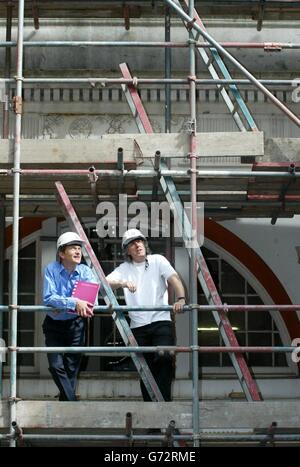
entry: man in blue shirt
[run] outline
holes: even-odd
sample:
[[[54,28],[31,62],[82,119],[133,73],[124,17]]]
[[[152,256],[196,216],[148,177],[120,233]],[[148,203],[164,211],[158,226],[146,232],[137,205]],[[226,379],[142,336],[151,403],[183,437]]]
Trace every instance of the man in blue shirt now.
[[[45,305],[56,309],[48,312],[43,324],[43,330],[47,347],[61,347],[80,346],[84,345],[85,329],[85,318],[93,316],[93,309],[87,301],[72,297],[72,292],[77,280],[96,283],[94,275],[89,267],[81,263],[83,241],[75,232],[66,232],[59,237],[57,243],[58,260],[49,264],[45,269],[43,297]],[[79,353],[48,353],[49,370],[60,392],[59,400],[66,401],[77,401],[75,392],[81,356]]]

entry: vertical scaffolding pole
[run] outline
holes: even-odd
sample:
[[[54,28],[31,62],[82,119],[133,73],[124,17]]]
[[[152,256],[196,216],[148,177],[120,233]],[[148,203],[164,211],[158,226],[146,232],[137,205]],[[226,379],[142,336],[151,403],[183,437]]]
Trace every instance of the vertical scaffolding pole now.
[[[0,304],[4,304],[4,259],[5,237],[5,213],[4,200],[4,196],[0,195]],[[2,359],[0,353],[0,400],[2,399],[3,393],[3,389],[2,366]],[[3,337],[3,312],[0,312],[0,342]]]
[[[165,87],[165,133],[171,133],[171,84],[166,82]],[[165,14],[165,41],[170,43],[171,35],[171,25],[170,8],[166,5]],[[171,56],[172,52],[171,48],[165,47],[165,79],[171,78]]]
[[[20,156],[21,136],[22,102],[23,59],[23,40],[24,18],[24,0],[19,0],[18,9],[18,26],[17,49],[17,65],[16,84],[15,111],[16,115],[15,120],[14,160],[14,166],[13,170],[14,174],[13,194],[14,196],[13,207],[13,211],[12,270],[12,291],[10,311],[11,311],[11,335],[10,344],[13,349],[17,346],[17,315],[18,293],[18,258],[19,236],[19,207],[20,185]],[[10,356],[10,428],[12,437],[10,441],[10,446],[15,448],[16,442],[13,436],[14,432],[11,423],[16,421],[16,402],[17,387],[16,381],[17,367],[17,351],[12,349]]]
[[[9,96],[10,84],[5,82],[5,92],[3,106],[3,138],[8,140],[9,136]],[[11,41],[12,17],[13,5],[8,3],[7,7],[6,30],[6,41]],[[5,54],[5,67],[4,74],[5,78],[10,78],[11,70],[11,47],[6,47]]]
[[[191,29],[189,32],[189,54],[190,74],[189,78],[191,129],[189,150],[191,177],[190,181],[191,197],[191,212],[192,234],[193,238],[197,238],[197,177],[196,173],[197,165],[197,157],[196,153],[197,149],[196,134],[196,88],[195,45],[193,39],[193,33]],[[193,348],[192,355],[192,373],[193,395],[193,433],[199,436],[199,382],[198,373],[199,369],[198,356],[198,352],[196,349],[198,345],[198,310],[194,309],[191,313],[191,340]],[[189,290],[190,302],[195,304],[198,302],[197,291],[198,280],[197,275],[198,266],[194,248],[191,246],[190,263],[190,273]],[[194,0],[189,0],[189,14],[192,15],[194,10]],[[199,446],[199,441],[196,437],[194,440],[194,446]]]

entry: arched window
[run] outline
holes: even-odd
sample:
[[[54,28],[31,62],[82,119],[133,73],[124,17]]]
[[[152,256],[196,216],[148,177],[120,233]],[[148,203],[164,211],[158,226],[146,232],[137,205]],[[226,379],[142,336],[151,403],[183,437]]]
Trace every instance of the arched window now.
[[[201,248],[210,271],[223,303],[235,305],[254,305],[265,304],[258,293],[240,273],[230,264],[217,254],[206,248]],[[228,311],[228,317],[240,345],[245,346],[283,346],[279,331],[274,320],[268,311],[247,311],[243,312],[233,311]],[[199,345],[206,346],[219,346],[224,345],[212,314],[208,312],[199,312],[198,327],[198,333]],[[252,367],[274,368],[286,368],[288,365],[285,353],[250,353],[246,355],[248,365]],[[201,367],[233,367],[228,354],[216,353],[199,354],[199,363]],[[199,286],[198,295],[198,304],[208,304],[201,288]]]

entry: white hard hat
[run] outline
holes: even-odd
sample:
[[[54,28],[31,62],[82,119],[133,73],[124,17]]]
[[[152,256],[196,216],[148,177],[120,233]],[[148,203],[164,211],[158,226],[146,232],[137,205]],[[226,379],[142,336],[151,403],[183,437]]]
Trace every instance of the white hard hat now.
[[[82,245],[84,242],[77,233],[71,232],[66,232],[61,235],[60,236],[57,241],[57,250],[64,246],[71,245],[73,244],[82,246]]]
[[[146,240],[146,239],[142,232],[137,229],[128,229],[124,234],[122,240],[122,247],[123,249],[126,248],[129,243],[137,239],[141,239]]]

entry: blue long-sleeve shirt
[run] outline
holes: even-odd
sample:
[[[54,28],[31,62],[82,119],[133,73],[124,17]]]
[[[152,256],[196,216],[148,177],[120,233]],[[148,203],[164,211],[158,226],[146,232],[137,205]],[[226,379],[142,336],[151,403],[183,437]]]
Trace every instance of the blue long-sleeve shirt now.
[[[77,300],[71,296],[75,284],[78,280],[97,283],[97,281],[91,269],[87,266],[83,264],[77,265],[75,269],[71,272],[67,271],[61,263],[56,261],[51,263],[46,267],[44,275],[44,282],[43,295],[44,305],[58,309],[61,311],[50,311],[47,313],[52,319],[59,320],[64,320],[73,319],[78,316],[74,314],[67,311],[69,310],[75,310]]]

